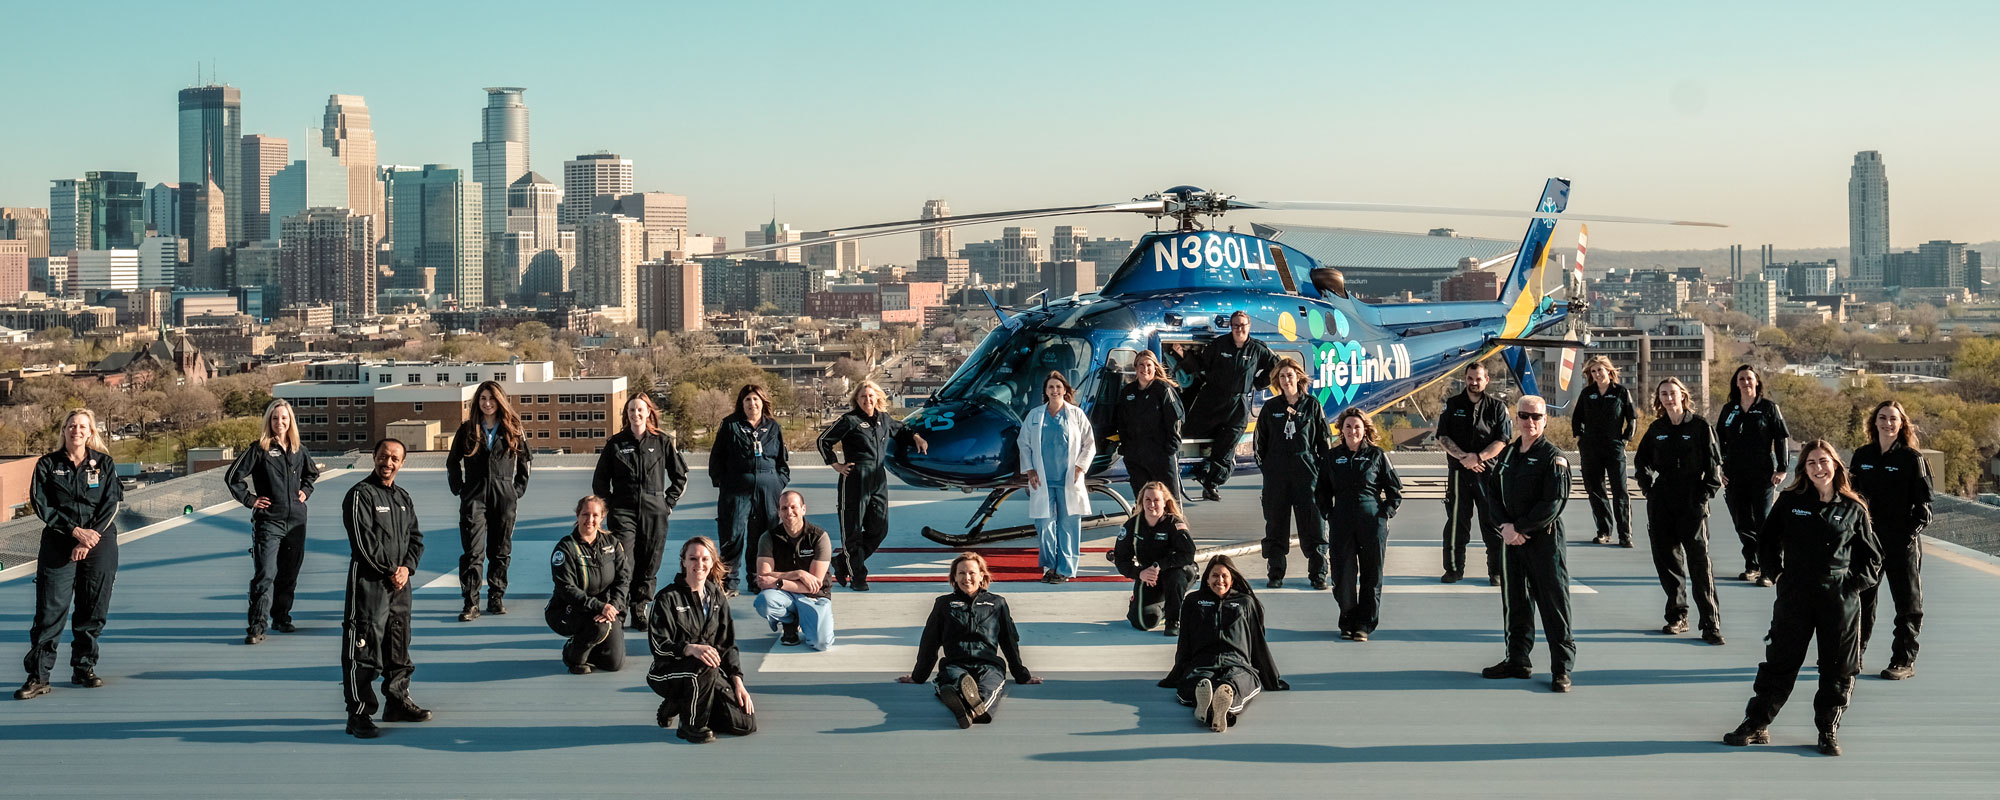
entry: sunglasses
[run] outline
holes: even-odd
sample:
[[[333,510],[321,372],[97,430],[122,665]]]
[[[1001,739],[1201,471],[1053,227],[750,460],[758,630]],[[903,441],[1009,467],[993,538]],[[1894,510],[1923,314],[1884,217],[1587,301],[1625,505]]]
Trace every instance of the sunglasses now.
[[[1546,414],[1541,413],[1523,412],[1516,412],[1517,419],[1525,421],[1537,420],[1541,420],[1545,418]]]

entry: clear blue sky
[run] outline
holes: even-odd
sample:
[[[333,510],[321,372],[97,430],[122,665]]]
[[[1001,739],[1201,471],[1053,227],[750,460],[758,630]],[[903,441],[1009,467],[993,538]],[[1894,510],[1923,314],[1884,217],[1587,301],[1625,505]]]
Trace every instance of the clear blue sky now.
[[[1882,150],[1890,172],[1894,242],[2000,240],[2000,125],[1999,7],[1984,3],[1476,3],[720,2],[64,3],[5,2],[8,113],[0,122],[0,205],[46,205],[48,180],[100,169],[136,170],[148,183],[170,180],[175,168],[175,96],[211,58],[244,98],[244,130],[294,139],[317,124],[328,93],[363,94],[372,112],[383,163],[469,165],[485,85],[527,86],[534,168],[559,182],[562,160],[604,148],[635,159],[638,188],[689,194],[694,228],[732,239],[771,214],[806,230],[915,216],[926,197],[946,197],[957,212],[1118,200],[1185,182],[1257,198],[1527,207],[1549,174],[1576,180],[1572,211],[1704,218],[1734,225],[1728,232],[1603,225],[1592,243],[1606,249],[1846,245],[1846,170],[1856,149]],[[1518,223],[1476,219],[1314,215],[1310,221],[1409,231],[1449,224],[1469,233],[1515,237]],[[914,240],[864,244],[869,261],[909,263]],[[1133,234],[1142,221],[1088,220],[1094,234]]]

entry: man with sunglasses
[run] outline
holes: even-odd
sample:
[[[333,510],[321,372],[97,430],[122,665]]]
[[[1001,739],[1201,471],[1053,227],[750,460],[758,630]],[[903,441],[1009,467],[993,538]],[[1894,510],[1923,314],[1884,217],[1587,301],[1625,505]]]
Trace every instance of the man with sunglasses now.
[[[1485,679],[1531,678],[1531,658],[1537,607],[1552,657],[1552,692],[1569,692],[1574,655],[1562,516],[1570,490],[1570,464],[1560,450],[1546,439],[1547,415],[1545,399],[1529,394],[1518,401],[1515,417],[1521,434],[1490,463],[1484,473],[1486,488],[1482,499],[1505,544],[1500,557],[1506,659],[1481,671]]]
[[[1264,343],[1251,337],[1251,319],[1247,313],[1238,309],[1229,319],[1230,334],[1210,339],[1198,353],[1182,361],[1179,368],[1197,376],[1189,392],[1191,399],[1183,428],[1183,440],[1206,439],[1206,459],[1194,468],[1194,475],[1202,487],[1201,500],[1220,501],[1218,489],[1234,472],[1236,447],[1250,419],[1251,402],[1258,388],[1267,384],[1271,370],[1279,364],[1276,356]]]

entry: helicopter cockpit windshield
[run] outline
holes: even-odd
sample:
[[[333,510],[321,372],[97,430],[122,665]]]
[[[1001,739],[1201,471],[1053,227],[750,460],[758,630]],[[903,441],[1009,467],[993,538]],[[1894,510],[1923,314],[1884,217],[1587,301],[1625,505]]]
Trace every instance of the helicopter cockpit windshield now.
[[[1085,337],[1052,331],[1023,328],[1004,336],[992,336],[969,357],[953,379],[940,392],[941,397],[959,399],[984,398],[1012,411],[1018,419],[1043,402],[1042,383],[1050,371],[1060,371],[1074,384],[1080,384],[1092,362],[1092,344]]]

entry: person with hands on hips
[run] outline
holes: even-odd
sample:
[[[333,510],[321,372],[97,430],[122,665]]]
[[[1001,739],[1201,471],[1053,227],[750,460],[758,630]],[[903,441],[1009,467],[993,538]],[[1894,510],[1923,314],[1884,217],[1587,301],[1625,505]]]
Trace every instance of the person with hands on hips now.
[[[263,417],[263,435],[233,461],[223,477],[234,499],[252,509],[252,537],[253,575],[249,590],[249,609],[245,645],[262,643],[269,628],[288,633],[297,631],[291,614],[306,543],[307,501],[320,472],[316,463],[302,448],[293,410],[287,401],[279,399],[268,404]]]
[[[837,581],[857,591],[869,591],[866,562],[888,535],[888,474],[885,461],[891,440],[915,446],[921,454],[928,451],[928,441],[887,412],[887,396],[874,381],[863,381],[852,391],[852,407],[822,434],[817,443],[820,455],[837,474],[838,515],[841,532],[841,548],[831,564]],[[834,447],[841,447],[840,458],[835,456]]]

